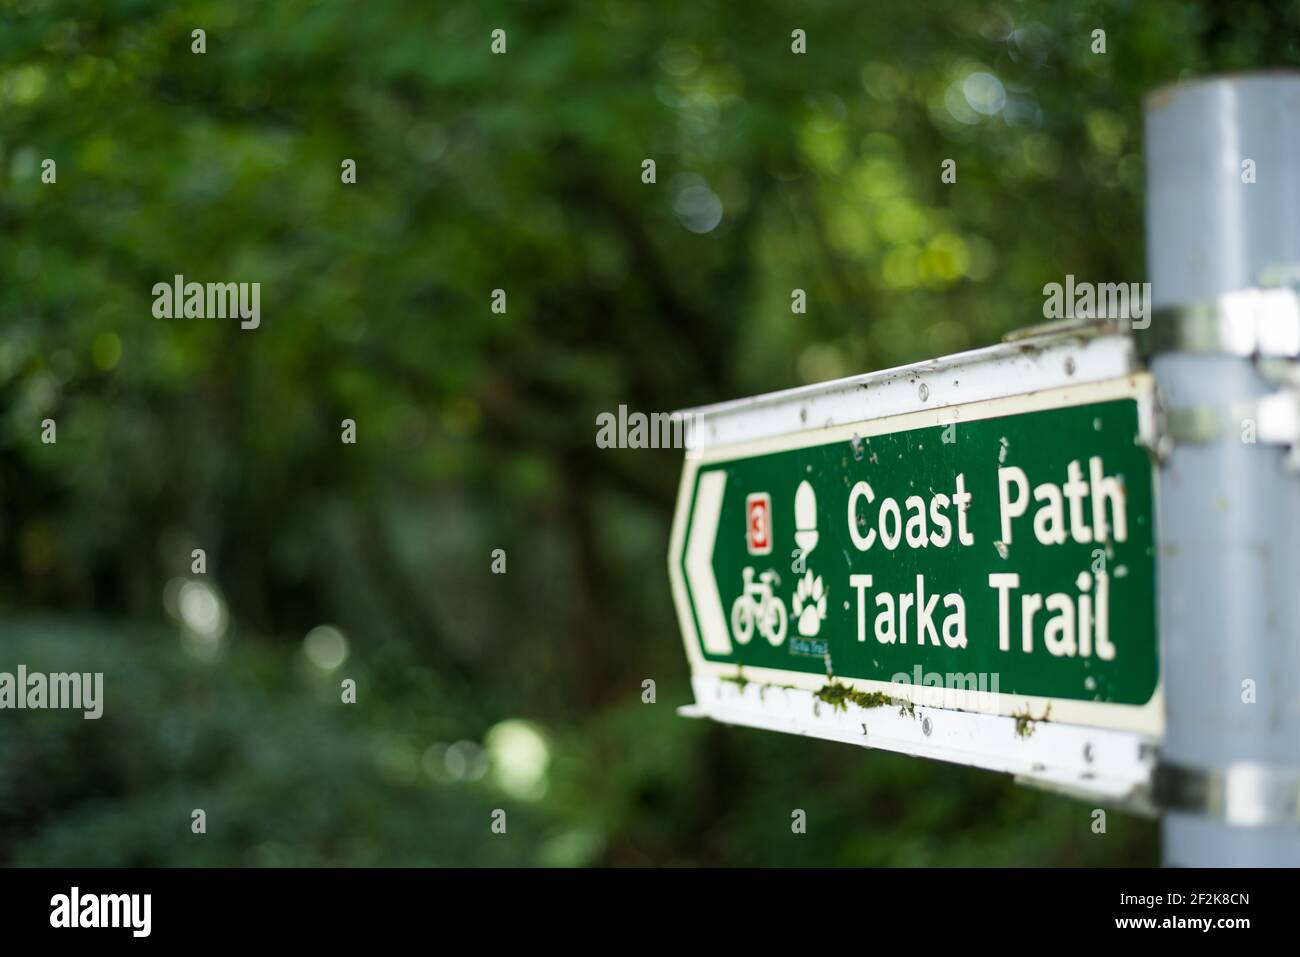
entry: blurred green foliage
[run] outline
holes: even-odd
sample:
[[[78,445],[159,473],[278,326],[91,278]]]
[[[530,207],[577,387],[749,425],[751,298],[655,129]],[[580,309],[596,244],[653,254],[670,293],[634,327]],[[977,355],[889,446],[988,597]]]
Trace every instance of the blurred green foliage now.
[[[1106,837],[1092,835],[1090,807],[1018,788],[999,776],[795,738],[696,724],[673,715],[690,694],[663,564],[680,454],[596,449],[594,417],[619,405],[660,412],[901,363],[992,341],[1038,316],[1045,281],[1142,278],[1141,95],[1161,83],[1218,70],[1296,64],[1297,5],[1204,2],[746,3],[397,2],[368,4],[5,0],[0,14],[0,668],[104,670],[107,712],[98,723],[67,712],[0,713],[0,862],[31,864],[1117,864],[1155,861],[1156,827],[1112,813]],[[180,273],[195,281],[260,281],[263,325],[153,318],[151,287]],[[304,635],[326,622],[346,636],[349,657],[333,670],[305,653]],[[176,597],[197,546],[208,552],[207,590]],[[790,316],[790,289],[808,290],[808,315]],[[535,787],[512,785],[504,772],[521,760]],[[217,608],[224,623],[205,639],[193,629]],[[358,680],[358,704],[339,702],[341,678]],[[508,809],[508,835],[490,833],[492,809]],[[794,807],[809,812],[807,836],[789,832]],[[358,444],[339,444],[342,419],[357,421]],[[489,34],[506,29],[508,54],[490,55]],[[958,184],[939,182],[943,159],[958,160]],[[793,28],[807,31],[808,55],[790,54]],[[58,444],[40,443],[42,419],[57,420]],[[488,310],[493,288],[508,291],[507,314]],[[492,549],[506,549],[508,574],[491,574]],[[207,834],[189,832],[194,807],[207,810]],[[357,184],[339,182],[344,158],[357,161]],[[641,183],[642,159],[656,159],[658,182]],[[44,158],[57,160],[57,184],[40,182]],[[644,679],[658,681],[658,703],[640,702]],[[191,53],[192,29],[206,29],[207,53]],[[1107,30],[1107,54],[1090,52],[1095,28]]]

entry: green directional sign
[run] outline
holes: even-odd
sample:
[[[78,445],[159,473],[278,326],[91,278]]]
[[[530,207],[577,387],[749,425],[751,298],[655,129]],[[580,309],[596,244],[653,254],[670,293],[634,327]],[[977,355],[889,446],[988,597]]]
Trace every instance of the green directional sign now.
[[[687,650],[696,672],[813,689],[831,682],[897,695],[900,688],[948,683],[943,676],[967,675],[995,712],[1157,734],[1161,724],[1156,616],[1155,471],[1149,446],[1150,382],[1144,375],[872,420],[687,454],[670,567]]]

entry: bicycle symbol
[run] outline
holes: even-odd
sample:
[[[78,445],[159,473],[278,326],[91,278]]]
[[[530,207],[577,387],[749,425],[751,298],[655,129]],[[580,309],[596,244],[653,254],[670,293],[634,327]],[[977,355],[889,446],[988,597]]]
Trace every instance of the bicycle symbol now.
[[[780,585],[777,573],[770,569],[761,573],[757,582],[754,578],[754,567],[744,567],[743,572],[744,590],[732,605],[730,621],[732,632],[737,642],[743,645],[749,642],[755,628],[774,646],[780,645],[786,636],[788,617],[783,601],[774,594],[774,585]]]

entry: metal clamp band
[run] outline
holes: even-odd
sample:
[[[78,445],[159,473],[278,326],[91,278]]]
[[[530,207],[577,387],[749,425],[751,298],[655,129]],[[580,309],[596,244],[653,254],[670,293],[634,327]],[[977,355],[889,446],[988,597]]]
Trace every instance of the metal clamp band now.
[[[1253,827],[1276,825],[1300,825],[1300,769],[1252,762],[1235,762],[1221,768],[1194,768],[1161,762],[1155,770],[1154,791],[1156,804],[1163,810],[1214,817],[1232,826]]]
[[[1183,444],[1202,444],[1230,438],[1248,442],[1284,447],[1290,450],[1283,465],[1290,472],[1300,471],[1300,392],[1291,387],[1285,387],[1256,399],[1233,403],[1225,407],[1199,406],[1162,410],[1161,415],[1159,452],[1166,455],[1171,447]],[[1245,428],[1248,421],[1251,425],[1251,439],[1245,438]]]
[[[1232,403],[1226,407],[1200,406],[1164,410],[1163,434],[1167,434],[1175,443],[1202,444],[1231,436],[1239,437],[1243,424],[1250,420],[1254,425],[1254,440],[1260,443],[1289,446],[1300,443],[1300,392],[1284,388],[1252,401]]]
[[[1248,357],[1258,356],[1288,358],[1300,357],[1300,295],[1291,287],[1249,288],[1224,294],[1212,300],[1155,309],[1151,321],[1145,328],[1132,327],[1139,354],[1146,357],[1165,352],[1204,353]]]

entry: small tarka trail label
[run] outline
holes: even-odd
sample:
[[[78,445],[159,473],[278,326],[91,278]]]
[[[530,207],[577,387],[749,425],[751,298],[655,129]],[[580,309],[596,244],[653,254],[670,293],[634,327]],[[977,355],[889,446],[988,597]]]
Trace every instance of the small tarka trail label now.
[[[1155,575],[1155,470],[1149,449],[1152,384],[1145,375],[915,413],[690,453],[679,505],[680,547],[670,560],[688,654],[696,671],[816,689],[830,676],[863,689],[887,691],[922,674],[990,676],[996,710],[1007,715],[1027,706],[1056,721],[1154,732],[1160,724]]]

